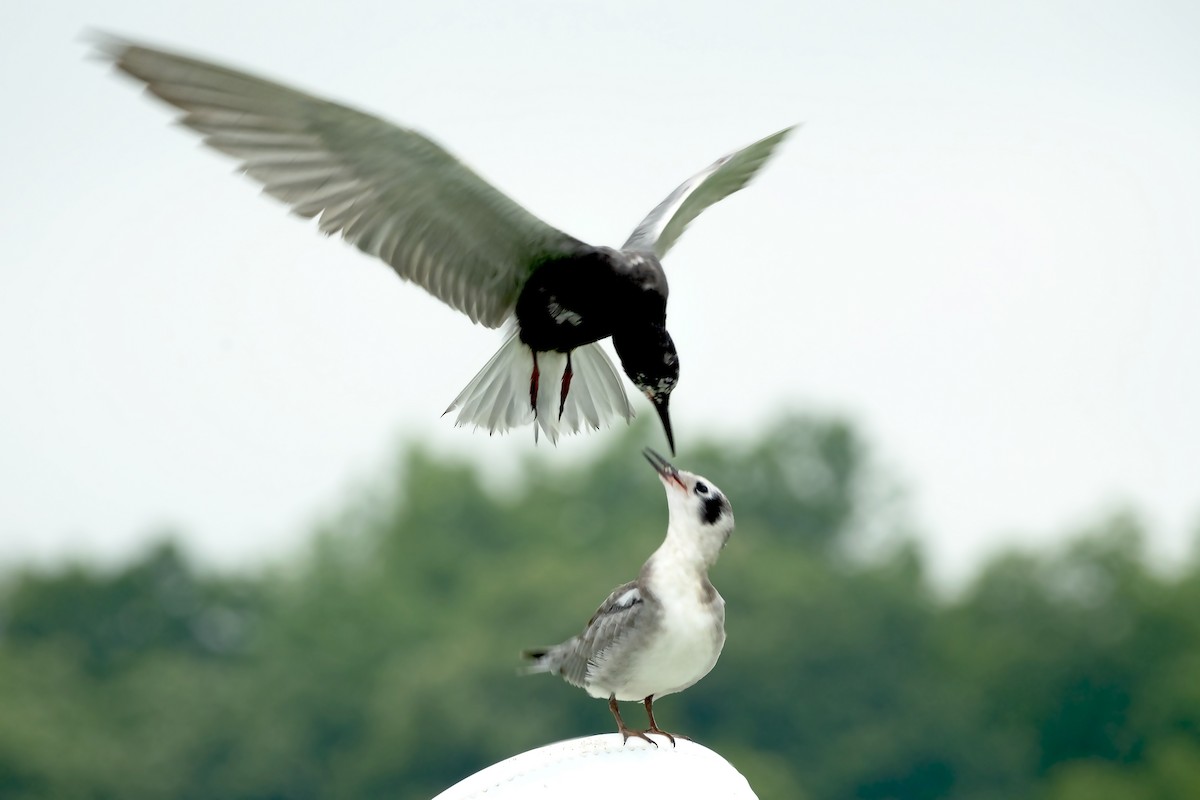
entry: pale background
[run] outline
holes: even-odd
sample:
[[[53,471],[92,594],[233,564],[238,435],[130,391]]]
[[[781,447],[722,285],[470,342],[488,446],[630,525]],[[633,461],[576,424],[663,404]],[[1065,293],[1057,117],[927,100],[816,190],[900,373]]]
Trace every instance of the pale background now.
[[[910,492],[912,512],[940,577],[960,579],[987,554],[1011,544],[1039,545],[1114,508],[1131,505],[1150,520],[1160,563],[1191,553],[1200,512],[1200,46],[1200,7],[1192,3],[569,3],[314,3],[291,1],[180,5],[137,2],[14,4],[0,32],[5,179],[0,277],[0,564],[70,557],[125,558],[165,528],[182,531],[188,550],[221,567],[248,567],[287,552],[352,489],[388,473],[397,444],[415,438],[478,463],[495,486],[533,446],[531,434],[496,439],[456,429],[438,415],[499,344],[500,335],[469,322],[340,241],[323,239],[169,123],[170,113],[86,55],[85,30],[99,29],[191,51],[338,99],[424,131],[545,220],[593,243],[617,244],[670,189],[721,154],[797,121],[805,123],[751,189],[702,215],[669,256],[670,328],[681,352],[682,382],[672,401],[681,465],[702,433],[749,437],[784,408],[850,414]],[[572,462],[604,442],[601,434],[536,448],[537,457]]]

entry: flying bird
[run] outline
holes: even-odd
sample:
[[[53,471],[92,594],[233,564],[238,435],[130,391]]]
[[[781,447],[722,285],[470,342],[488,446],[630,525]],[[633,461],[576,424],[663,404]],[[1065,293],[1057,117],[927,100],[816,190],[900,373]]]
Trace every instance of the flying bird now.
[[[614,589],[578,635],[556,646],[526,651],[523,655],[532,661],[525,671],[554,673],[598,698],[607,698],[624,743],[632,735],[657,745],[647,734],[660,734],[674,743],[676,735],[658,728],[653,712],[653,700],[688,688],[707,675],[716,663],[725,642],[725,603],[707,576],[735,527],[730,501],[707,479],[677,469],[649,448],[644,453],[658,473],[667,493],[669,521],[665,540],[644,564],[637,579]],[[642,701],[650,726],[644,730],[628,729],[620,714],[617,701]]]
[[[641,221],[620,249],[589,245],[545,223],[489,184],[440,146],[419,133],[340,104],[224,66],[111,37],[98,38],[97,53],[146,86],[147,91],[182,111],[181,123],[201,134],[206,145],[240,160],[241,170],[301,217],[315,218],[322,233],[341,236],[477,323],[494,328],[510,323],[503,345],[444,412],[458,411],[456,421],[499,433],[532,423],[553,441],[559,436],[635,414],[616,370],[598,342],[609,337],[627,376],[655,407],[674,453],[668,401],[679,377],[679,357],[666,327],[667,281],[660,261],[692,220],[706,208],[745,186],[793,128],[787,128],[722,158],[683,183]]]

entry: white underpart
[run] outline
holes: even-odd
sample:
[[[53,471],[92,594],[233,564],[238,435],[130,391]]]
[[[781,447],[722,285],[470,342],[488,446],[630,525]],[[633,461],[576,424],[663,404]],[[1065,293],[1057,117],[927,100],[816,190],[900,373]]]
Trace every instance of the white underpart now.
[[[585,689],[592,697],[607,698],[613,693],[619,701],[640,701],[649,696],[657,698],[687,689],[709,673],[716,663],[724,644],[724,600],[717,593],[710,605],[702,590],[708,567],[702,556],[676,530],[669,530],[667,539],[651,558],[652,566],[646,586],[661,604],[661,621],[653,636],[647,637],[635,653],[626,657],[633,659],[624,681],[618,686],[589,681]],[[597,672],[602,672],[602,663],[597,665]]]
[[[575,433],[587,426],[598,429],[618,418],[629,420],[635,416],[620,376],[603,350],[595,343],[578,348],[571,353],[572,377],[565,403],[562,403],[562,383],[567,363],[567,355],[555,352],[540,352],[537,359],[539,376],[535,410],[531,403],[530,391],[534,362],[533,351],[521,341],[515,327],[498,351],[453,401],[445,413],[458,409],[455,425],[472,425],[492,433],[500,433],[532,423],[554,443],[561,434]]]

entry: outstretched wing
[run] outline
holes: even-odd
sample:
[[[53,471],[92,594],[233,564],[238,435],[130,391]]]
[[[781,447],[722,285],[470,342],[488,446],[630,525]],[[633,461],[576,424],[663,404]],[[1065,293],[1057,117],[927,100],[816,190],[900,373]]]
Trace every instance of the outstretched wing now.
[[[148,91],[185,112],[181,122],[204,135],[204,143],[239,160],[243,171],[262,184],[265,192],[287,203],[298,216],[319,218],[318,226],[325,234],[339,233],[360,249],[385,261],[402,277],[412,281],[475,321],[496,328],[507,318],[526,278],[541,260],[574,252],[582,243],[543,222],[500,192],[432,141],[415,132],[358,111],[248,74],[180,55],[111,38],[101,38],[97,49],[120,70],[144,82]]]
[[[571,684],[583,687],[590,669],[596,664],[606,658],[610,648],[622,638],[640,627],[646,614],[646,603],[641,591],[633,581],[615,589],[598,609],[589,621],[585,629],[576,639],[572,650],[563,661],[561,675]]]
[[[721,158],[677,188],[638,225],[621,249],[650,252],[661,259],[681,236],[688,224],[707,208],[744,187],[768,160],[778,145],[796,126],[792,126]]]

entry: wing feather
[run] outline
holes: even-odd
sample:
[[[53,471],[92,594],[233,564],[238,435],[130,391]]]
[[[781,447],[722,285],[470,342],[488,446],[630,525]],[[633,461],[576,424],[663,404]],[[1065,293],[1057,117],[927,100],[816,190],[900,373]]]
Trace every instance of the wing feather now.
[[[707,208],[746,186],[771,156],[777,147],[796,126],[791,126],[721,158],[677,188],[636,227],[622,249],[651,252],[661,259],[681,236],[688,224]]]
[[[645,599],[634,581],[615,588],[593,615],[584,630],[575,640],[575,645],[563,661],[561,674],[569,683],[581,687],[585,685],[590,670],[605,658],[610,648],[626,634],[637,627],[639,619],[645,611]]]
[[[98,44],[100,53],[122,71],[145,83],[148,91],[184,112],[179,121],[203,135],[204,143],[240,161],[244,172],[263,185],[265,192],[290,205],[299,217],[319,217],[320,231],[340,234],[359,248],[386,261],[399,274],[480,323],[496,328],[508,317],[525,279],[542,260],[573,253],[582,243],[533,216],[426,137],[367,114],[246,73],[166,51],[105,37]]]

